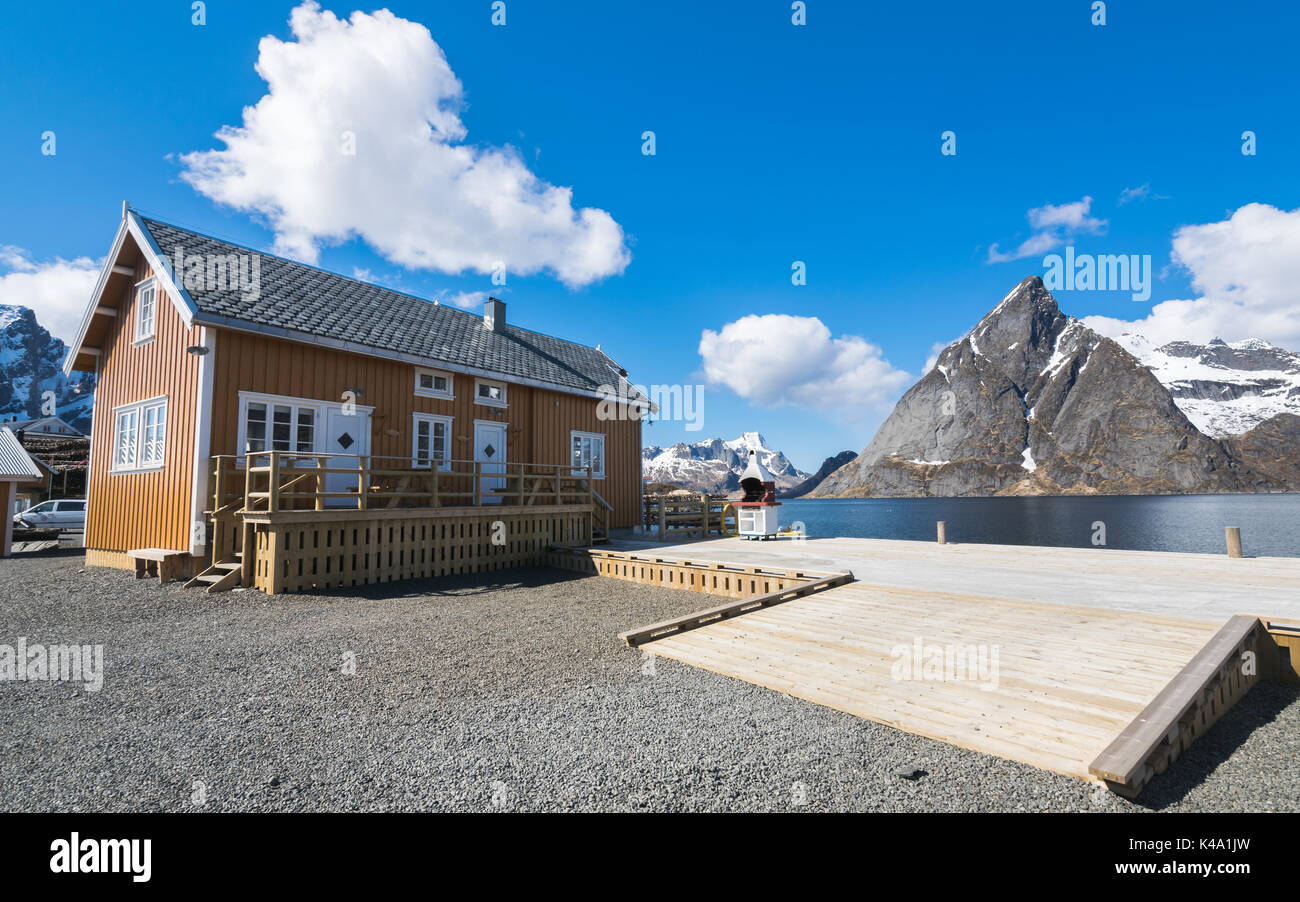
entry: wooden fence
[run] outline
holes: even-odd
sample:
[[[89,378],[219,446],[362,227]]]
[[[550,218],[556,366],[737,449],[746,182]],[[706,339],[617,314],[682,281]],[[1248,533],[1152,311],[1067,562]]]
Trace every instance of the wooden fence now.
[[[660,541],[693,537],[706,538],[712,535],[736,534],[735,508],[727,508],[728,503],[726,495],[692,494],[646,495],[643,500],[643,525],[648,530],[655,530]]]

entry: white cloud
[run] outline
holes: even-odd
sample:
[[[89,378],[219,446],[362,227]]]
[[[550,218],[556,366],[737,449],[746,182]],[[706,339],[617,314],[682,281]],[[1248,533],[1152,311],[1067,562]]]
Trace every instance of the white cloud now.
[[[573,207],[571,189],[546,183],[531,172],[513,148],[477,147],[463,143],[467,133],[459,115],[464,106],[462,86],[426,27],[397,17],[387,10],[341,19],[308,1],[291,12],[292,41],[263,37],[255,69],[267,84],[267,94],[244,112],[242,125],[224,127],[215,135],[226,147],[183,155],[183,178],[213,201],[265,216],[275,230],[277,251],[304,261],[316,262],[321,245],[359,237],[391,261],[410,268],[489,273],[503,261],[508,273],[527,274],[548,270],[573,288],[623,271],[630,259],[622,227],[603,209]]]
[[[1092,216],[1090,212],[1092,198],[1086,196],[1079,201],[1056,205],[1049,204],[1030,209],[1026,217],[1034,233],[1014,250],[1006,253],[1000,251],[996,243],[989,248],[988,263],[1000,263],[1038,255],[1061,245],[1076,234],[1098,234],[1105,230],[1108,221]]]
[[[17,305],[31,308],[35,313],[38,322],[52,334],[68,343],[75,339],[101,267],[88,256],[67,260],[61,258],[41,263],[32,260],[26,251],[13,247],[0,247],[0,267],[8,271],[0,273],[0,305]]]
[[[487,299],[489,295],[485,292],[460,292],[453,294],[449,292],[444,292],[436,298],[440,303],[449,304],[465,309],[472,309],[482,305]]]
[[[816,317],[771,314],[749,315],[723,326],[719,332],[704,329],[699,346],[705,376],[710,383],[726,386],[743,398],[764,406],[797,405],[826,408],[855,408],[884,405],[909,381],[908,373],[897,369],[881,356],[881,349],[858,336],[847,335],[833,338],[829,329]]]
[[[1228,341],[1257,337],[1291,349],[1300,349],[1300,208],[1287,212],[1266,204],[1252,203],[1239,208],[1228,219],[1218,222],[1180,227],[1173,236],[1172,262],[1189,270],[1196,298],[1166,301],[1156,305],[1145,318],[1131,321],[1101,316],[1085,317],[1085,324],[1111,337],[1125,331],[1138,332],[1157,344],[1180,339],[1204,342],[1216,336]]]

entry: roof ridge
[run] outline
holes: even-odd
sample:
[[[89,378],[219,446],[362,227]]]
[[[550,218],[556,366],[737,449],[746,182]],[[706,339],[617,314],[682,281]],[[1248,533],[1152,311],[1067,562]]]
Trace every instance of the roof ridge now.
[[[146,222],[153,222],[207,239],[277,260],[293,266],[298,266],[391,294],[440,307],[450,312],[481,322],[481,317],[455,305],[443,305],[440,301],[346,275],[315,264],[310,264],[213,235],[190,226],[167,220],[132,207],[130,211]],[[548,333],[526,328],[507,321],[505,327],[595,351],[617,365],[615,361],[599,347],[584,344]]]

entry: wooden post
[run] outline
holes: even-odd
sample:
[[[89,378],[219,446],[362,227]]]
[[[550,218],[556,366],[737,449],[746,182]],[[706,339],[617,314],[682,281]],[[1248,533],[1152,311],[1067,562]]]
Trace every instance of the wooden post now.
[[[324,471],[325,469],[326,458],[322,455],[317,457],[317,471],[315,479],[316,492],[315,505],[316,510],[325,510],[325,498],[322,496],[326,489],[327,479]]]
[[[946,525],[945,521],[937,521],[937,540],[938,544],[947,544],[946,533]]]
[[[255,570],[258,551],[257,544],[257,533],[253,524],[241,521],[242,536],[241,540],[242,548],[241,566],[242,571],[241,584],[246,587],[254,587],[256,576]]]
[[[709,535],[710,503],[709,499],[706,493],[701,493],[702,525],[702,530],[701,537],[707,539]]]
[[[1240,527],[1225,527],[1226,540],[1227,544],[1227,553],[1230,558],[1243,558]]]
[[[215,458],[214,477],[213,483],[214,487],[214,502],[212,508],[213,512],[219,510],[223,505],[223,501],[226,490],[226,476],[222,462],[222,457]]]
[[[557,506],[561,503],[561,466],[556,465],[555,469],[554,486],[555,498],[554,496],[553,504]]]
[[[268,512],[278,511],[279,497],[279,489],[280,463],[278,451],[271,451],[269,460]]]
[[[251,503],[250,499],[253,489],[253,459],[250,455],[245,455],[245,489],[243,503],[243,510],[251,510]]]
[[[658,523],[659,541],[663,542],[667,541],[666,516],[666,496],[661,496],[659,500],[658,513]]]
[[[370,475],[370,469],[369,458],[358,456],[358,464],[360,471],[360,480],[359,509],[364,510],[368,508],[368,502]]]
[[[9,557],[11,553],[12,541],[13,511],[17,490],[16,483],[9,481],[0,482],[0,502],[3,506],[4,521],[0,525],[0,557]]]
[[[481,462],[475,460],[473,472],[474,496],[474,506],[482,506],[482,481]]]

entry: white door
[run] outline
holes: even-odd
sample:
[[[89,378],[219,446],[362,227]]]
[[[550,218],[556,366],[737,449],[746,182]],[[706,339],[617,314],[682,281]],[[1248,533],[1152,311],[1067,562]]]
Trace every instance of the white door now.
[[[358,466],[357,456],[364,456],[370,454],[370,411],[356,406],[351,413],[346,413],[340,406],[327,408],[323,449],[325,453],[349,455],[329,458],[326,464],[328,468],[346,468],[355,470]],[[326,477],[326,492],[347,492],[355,495],[359,489],[358,475],[346,473],[328,473]],[[331,507],[356,507],[356,502],[353,498],[326,498],[325,505]]]
[[[494,489],[506,487],[506,424],[486,421],[476,421],[474,432],[474,460],[481,465],[481,472],[485,474],[504,474],[499,477],[482,479],[483,503],[501,503],[501,496],[492,494]]]

